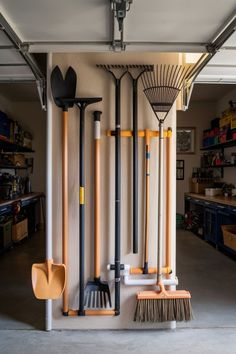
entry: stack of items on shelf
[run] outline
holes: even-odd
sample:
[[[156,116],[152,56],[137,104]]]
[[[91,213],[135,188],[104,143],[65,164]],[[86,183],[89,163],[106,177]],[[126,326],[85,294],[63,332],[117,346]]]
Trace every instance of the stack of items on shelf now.
[[[193,168],[192,176],[190,179],[189,188],[191,193],[204,194],[205,192],[205,188],[209,188],[213,183],[215,178],[213,174],[213,171],[205,168]]]
[[[33,138],[31,133],[27,131],[25,131],[19,123],[19,122],[13,120],[9,118],[7,114],[1,111],[0,112],[0,139],[8,141],[12,143],[32,149],[32,142]]]
[[[9,173],[0,173],[0,199],[3,200],[8,200],[13,199],[25,193],[25,187],[26,183],[25,178],[22,177],[17,175],[13,175]]]
[[[192,210],[192,221],[191,230],[197,234],[201,236],[203,235],[203,214],[204,216],[203,208],[199,208],[195,210]]]
[[[227,164],[230,164],[230,161],[225,159],[225,158],[222,152],[217,151],[207,151],[209,152],[205,152],[201,157],[201,166],[207,168],[211,167],[212,166],[219,166]]]
[[[236,109],[235,105],[236,103],[232,101],[229,101],[229,103],[230,107],[224,111],[223,111],[221,116],[220,118],[216,118],[211,121],[211,128],[203,131],[203,141],[202,145],[203,147],[207,147],[213,145],[222,144],[230,140],[235,140],[236,138]]]

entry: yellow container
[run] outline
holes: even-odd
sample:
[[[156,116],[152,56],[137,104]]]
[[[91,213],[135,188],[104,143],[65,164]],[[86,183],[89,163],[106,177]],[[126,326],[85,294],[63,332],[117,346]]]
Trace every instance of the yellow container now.
[[[231,124],[231,116],[225,116],[227,117],[222,117],[219,122],[220,129],[221,128],[222,128]]]
[[[236,129],[236,113],[235,115],[231,117],[231,129]]]

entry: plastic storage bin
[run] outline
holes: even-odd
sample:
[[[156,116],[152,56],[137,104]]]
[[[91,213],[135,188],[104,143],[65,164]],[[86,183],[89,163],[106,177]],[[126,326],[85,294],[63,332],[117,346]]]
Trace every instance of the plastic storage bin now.
[[[220,188],[205,188],[205,195],[208,196],[212,196],[221,195],[222,193],[222,189]]]
[[[230,248],[236,251],[236,225],[223,225],[221,226],[223,234],[224,244],[225,245]]]

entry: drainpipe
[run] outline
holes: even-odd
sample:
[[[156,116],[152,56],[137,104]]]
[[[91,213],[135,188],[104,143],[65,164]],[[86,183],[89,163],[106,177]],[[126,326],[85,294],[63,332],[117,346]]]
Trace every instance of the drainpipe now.
[[[52,257],[52,130],[52,103],[50,89],[48,84],[47,86],[47,110],[46,133],[46,251],[48,255]],[[46,300],[45,309],[45,331],[51,331],[52,327],[52,300]],[[47,53],[47,82],[50,82],[50,77],[52,66],[52,53]]]

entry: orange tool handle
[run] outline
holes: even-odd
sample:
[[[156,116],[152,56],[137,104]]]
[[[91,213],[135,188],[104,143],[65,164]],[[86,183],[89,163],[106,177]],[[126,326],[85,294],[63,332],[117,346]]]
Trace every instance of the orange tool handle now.
[[[150,130],[145,130],[145,161],[146,165],[145,172],[146,195],[145,202],[145,255],[144,260],[145,264],[148,264],[149,250],[148,244],[149,242],[149,215],[150,207],[149,209],[150,199],[150,149],[150,139],[151,135],[150,134]]]
[[[68,111],[63,111],[63,115],[62,118],[63,122],[62,127],[62,261],[65,266],[67,272],[68,266]],[[67,276],[65,282],[65,288],[63,294],[63,312],[66,313],[68,312],[68,295]]]
[[[171,197],[171,173],[170,175],[171,170],[170,166],[171,160],[170,161],[171,147],[171,139],[169,138],[170,139],[166,139],[166,167],[167,165],[166,172],[166,267],[171,267],[171,221],[170,217]],[[167,130],[171,132],[171,128],[167,128],[169,129]],[[170,136],[171,138],[171,133]]]

